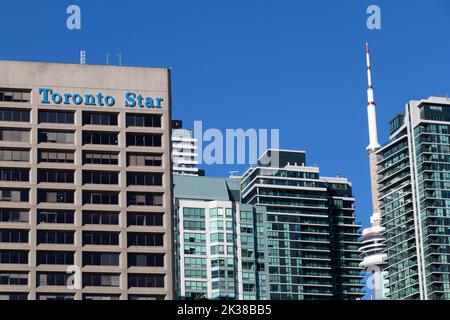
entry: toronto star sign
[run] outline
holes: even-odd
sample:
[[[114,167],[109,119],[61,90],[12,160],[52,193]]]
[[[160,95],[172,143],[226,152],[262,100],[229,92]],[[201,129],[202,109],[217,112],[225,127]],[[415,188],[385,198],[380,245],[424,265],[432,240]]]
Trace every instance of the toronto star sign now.
[[[50,88],[38,88],[41,104],[51,104],[60,105],[60,104],[69,105],[104,106],[113,107],[117,100],[111,95],[104,95],[100,92],[93,94],[63,93],[63,94],[56,92]],[[162,105],[163,98],[156,98],[148,97],[132,92],[126,92],[124,95],[125,107],[154,108],[162,108],[161,103]]]

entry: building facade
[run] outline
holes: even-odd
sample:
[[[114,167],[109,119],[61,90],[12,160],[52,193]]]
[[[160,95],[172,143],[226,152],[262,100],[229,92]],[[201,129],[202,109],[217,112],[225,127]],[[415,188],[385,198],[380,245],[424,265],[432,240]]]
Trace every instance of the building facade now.
[[[171,115],[170,72],[166,69],[0,61],[0,299],[173,299],[172,218],[172,186],[170,152],[171,146]]]
[[[432,97],[425,100],[408,102],[404,114],[397,115],[390,123],[390,135],[389,142],[377,152],[378,158],[378,179],[379,203],[382,215],[382,225],[385,229],[386,244],[389,297],[395,299],[450,300],[450,99]]]
[[[174,120],[172,128],[172,150],[173,174],[189,175],[193,175],[195,176],[199,175],[198,162],[198,152],[197,139],[193,137],[192,131],[188,129],[184,129],[182,126],[182,122],[178,120]]]
[[[268,298],[268,271],[266,250],[265,213],[264,208],[256,208],[251,205],[240,203],[240,180],[235,178],[230,179],[181,175],[174,175],[175,218],[176,294],[177,299],[225,299],[248,300],[263,300]]]
[[[304,152],[297,151],[269,150],[260,157],[258,165],[249,169],[242,177],[241,191],[243,203],[251,204],[257,207],[265,207],[267,224],[267,236],[269,275],[269,299],[313,300],[318,299],[356,299],[362,297],[362,278],[359,267],[361,260],[358,253],[358,242],[360,225],[355,223],[354,199],[350,182],[343,178],[324,178],[319,175],[319,168],[306,166],[306,156]]]

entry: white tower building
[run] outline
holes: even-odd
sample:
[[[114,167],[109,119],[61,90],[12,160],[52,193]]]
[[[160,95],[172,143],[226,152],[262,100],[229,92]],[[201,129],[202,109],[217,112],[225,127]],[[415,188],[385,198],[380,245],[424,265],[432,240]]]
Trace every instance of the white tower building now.
[[[193,137],[192,131],[187,129],[183,129],[180,124],[180,128],[174,128],[172,131],[172,152],[173,172],[174,174],[191,175],[197,176],[199,172],[198,167],[198,154],[197,139]]]

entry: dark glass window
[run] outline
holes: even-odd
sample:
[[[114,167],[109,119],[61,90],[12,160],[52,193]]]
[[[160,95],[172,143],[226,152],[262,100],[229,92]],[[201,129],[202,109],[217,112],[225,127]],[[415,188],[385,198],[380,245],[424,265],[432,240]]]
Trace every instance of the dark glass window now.
[[[28,272],[18,272],[0,271],[0,285],[8,285],[12,286],[17,285],[28,285]]]
[[[54,211],[50,210],[38,210],[37,217],[37,222],[38,224],[42,223],[63,224],[73,224],[74,222],[74,212],[72,211],[58,210]]]
[[[36,285],[39,286],[66,286],[67,284],[68,279],[71,275],[67,273],[63,272],[38,272],[37,275],[37,281]]]
[[[133,172],[127,172],[127,185],[135,185],[156,186],[162,186],[162,173],[155,173]]]
[[[114,274],[94,273],[83,273],[83,287],[89,286],[104,287],[119,287],[120,285],[120,274]]]
[[[28,234],[29,234],[28,230],[16,230],[0,229],[0,243],[28,243]]]
[[[140,233],[128,232],[127,236],[128,240],[128,246],[163,246],[164,244],[164,234],[160,233]]]
[[[74,191],[58,190],[38,190],[38,203],[44,202],[53,203],[73,203],[74,201]]]
[[[74,252],[58,251],[37,251],[37,264],[40,265],[73,265],[74,263]]]
[[[164,254],[154,253],[128,253],[128,267],[164,267]]]
[[[30,110],[20,109],[12,109],[0,108],[0,121],[6,121],[25,122],[29,122],[30,120]]]
[[[129,212],[127,213],[127,217],[128,225],[130,226],[134,225],[139,226],[163,226],[163,214],[161,213],[135,213]]]
[[[0,222],[28,222],[29,220],[29,211],[25,210],[8,209],[4,208],[6,209],[0,209]]]
[[[0,201],[15,202],[28,202],[29,200],[29,190],[25,189],[0,189]]]
[[[119,156],[117,152],[102,152],[84,151],[83,154],[83,164],[94,164],[113,165],[117,165],[118,163],[118,156]]]
[[[118,172],[100,171],[83,171],[83,184],[118,184]]]
[[[0,129],[0,139],[1,141],[22,142],[29,142],[30,136],[30,132],[29,130],[11,129]]]
[[[83,204],[98,204],[117,205],[118,203],[118,193],[116,192],[110,192],[90,191],[83,191]]]
[[[74,295],[72,294],[67,294],[49,293],[39,293],[36,295],[37,299],[37,300],[56,301],[69,301],[74,300]]]
[[[61,163],[74,163],[74,151],[69,151],[43,150],[39,150],[38,153],[38,161],[40,162]]]
[[[83,135],[83,144],[92,144],[113,145],[117,145],[118,143],[118,134],[116,133],[102,132],[96,132],[84,131],[82,135]]]
[[[30,102],[31,96],[31,90],[27,89],[22,89],[4,88],[0,88],[0,101],[3,102],[15,102],[26,103]]]
[[[38,142],[41,143],[54,143],[69,144],[73,144],[74,142],[74,133],[72,132],[60,131],[44,130],[40,129],[39,131],[38,129]]]
[[[115,113],[111,113],[91,112],[83,112],[83,125],[93,124],[94,125],[116,125],[118,124],[117,119],[117,114]]]
[[[37,243],[39,244],[43,243],[50,244],[74,244],[74,232],[72,231],[63,231],[43,230],[38,230],[37,233]]]
[[[138,146],[157,147],[161,147],[162,143],[161,135],[159,134],[151,134],[131,133],[127,133],[126,137],[127,141],[127,146]]]
[[[3,181],[15,181],[22,182],[29,181],[29,169],[20,169],[4,168],[0,168],[0,180]]]
[[[51,183],[73,183],[74,181],[74,171],[60,170],[52,170],[38,169],[38,183],[44,182]]]
[[[91,252],[83,252],[83,266],[88,265],[92,265],[113,266],[119,266],[119,253],[111,253]]]
[[[24,162],[28,162],[29,160],[29,150],[13,149],[0,149],[0,161],[11,161]]]
[[[119,243],[119,233],[117,232],[99,232],[87,231],[83,231],[83,245],[118,245]]]
[[[127,153],[127,166],[150,166],[161,167],[162,165],[162,155],[158,154],[138,153]]]
[[[0,250],[0,264],[28,264],[28,251],[18,250]]]
[[[147,206],[162,206],[162,194],[145,193],[133,192],[127,192],[127,204],[128,206],[132,205]]]
[[[128,113],[126,116],[126,123],[127,127],[131,126],[140,127],[161,127],[161,115],[150,115],[134,114]]]
[[[47,110],[39,110],[38,115],[38,122],[41,123],[52,123],[69,124],[73,124],[74,122],[74,112],[63,111]]]
[[[134,287],[142,287],[163,288],[164,286],[164,275],[160,274],[129,274],[128,277],[128,286],[129,288]]]
[[[83,211],[83,224],[105,225],[118,225],[119,223],[119,213],[115,212],[113,213],[107,212],[87,211]]]

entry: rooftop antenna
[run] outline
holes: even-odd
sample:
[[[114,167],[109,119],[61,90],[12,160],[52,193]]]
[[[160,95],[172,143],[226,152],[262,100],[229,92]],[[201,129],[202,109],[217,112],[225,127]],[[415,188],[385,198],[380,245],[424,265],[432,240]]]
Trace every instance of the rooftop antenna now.
[[[122,66],[122,54],[119,54],[117,55],[119,59],[119,66]]]
[[[80,50],[80,64],[86,64],[86,51],[84,50]]]
[[[109,58],[111,55],[112,54],[106,53],[106,65],[109,65]]]

